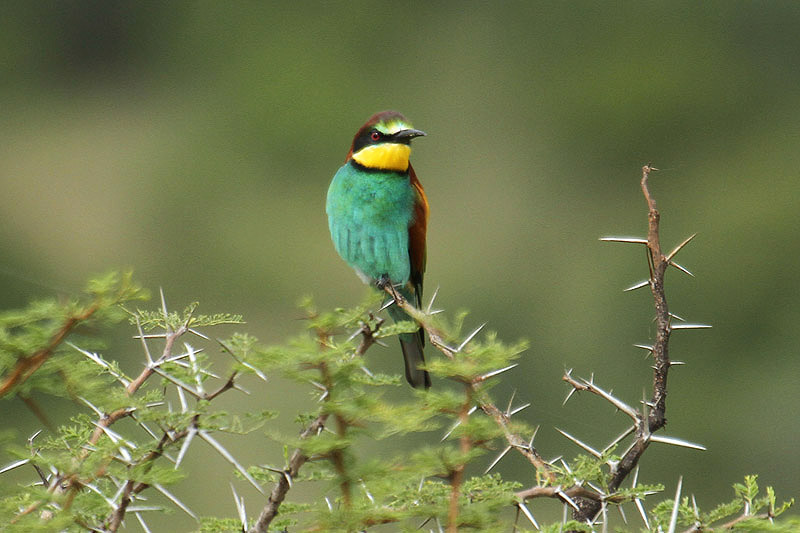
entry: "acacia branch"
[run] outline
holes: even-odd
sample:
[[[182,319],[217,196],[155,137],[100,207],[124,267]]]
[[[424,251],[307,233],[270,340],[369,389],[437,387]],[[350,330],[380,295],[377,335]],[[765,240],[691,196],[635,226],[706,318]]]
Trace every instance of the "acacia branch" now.
[[[248,533],[266,533],[271,523],[278,514],[281,505],[291,487],[292,480],[297,476],[301,467],[310,459],[299,447],[294,450],[287,466],[273,488],[266,504],[262,509],[257,520],[248,531]],[[375,335],[384,321],[379,319],[372,330],[367,323],[362,323],[359,331],[362,337],[361,341],[355,351],[355,356],[363,356],[366,352],[376,341]],[[300,435],[300,440],[304,440],[319,434],[323,430],[330,413],[321,413]],[[319,344],[323,349],[328,345],[327,336],[324,332],[318,330],[318,338]],[[343,487],[343,495],[349,498],[349,481],[347,487]],[[330,381],[327,385],[330,391]]]
[[[257,520],[247,533],[266,533],[272,520],[278,515],[279,508],[291,486],[291,480],[297,476],[301,468],[310,458],[298,447],[293,453],[287,466],[273,488],[268,499]],[[316,435],[322,431],[329,415],[325,413],[319,415],[300,435],[301,441]]]
[[[519,435],[510,430],[510,418],[492,403],[485,400],[482,395],[473,395],[479,408],[486,414],[490,416],[502,430],[508,444],[527,459],[531,464],[551,482],[555,482],[555,476],[547,463],[533,446]],[[431,323],[429,314],[419,309],[405,299],[389,282],[381,288],[394,299],[394,304],[402,309],[424,329],[433,345],[448,358],[453,359],[457,351],[447,344],[445,335]],[[481,379],[479,379],[470,385],[474,392]]]
[[[608,484],[609,493],[616,491],[634,468],[649,445],[651,433],[663,428],[666,423],[667,378],[670,365],[668,346],[671,329],[670,316],[664,286],[665,274],[671,260],[663,255],[660,240],[660,215],[657,209],[655,200],[649,191],[648,180],[651,172],[658,170],[646,164],[642,169],[641,188],[648,207],[648,222],[647,255],[650,274],[649,280],[656,316],[656,336],[651,350],[654,358],[653,393],[651,400],[646,404],[650,409],[646,417],[636,412],[636,437],[634,442],[613,469]],[[581,497],[577,502],[580,510],[575,512],[575,519],[581,521],[592,520],[601,509],[601,502]],[[631,415],[626,408],[622,410]]]
[[[73,329],[81,323],[89,319],[100,307],[99,303],[94,303],[82,313],[68,317],[62,325],[51,338],[49,343],[29,357],[22,357],[18,359],[14,367],[9,374],[0,385],[0,397],[4,396],[15,386],[23,383],[45,363]]]

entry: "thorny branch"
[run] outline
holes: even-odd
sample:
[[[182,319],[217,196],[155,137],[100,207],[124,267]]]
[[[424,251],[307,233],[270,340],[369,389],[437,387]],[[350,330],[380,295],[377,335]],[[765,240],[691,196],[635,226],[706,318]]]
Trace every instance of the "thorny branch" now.
[[[88,459],[94,447],[109,430],[112,425],[123,418],[133,415],[134,409],[123,407],[109,413],[103,414],[95,424],[95,429],[80,454],[76,459],[74,472],[59,474],[49,483],[48,492],[66,494],[62,507],[68,509],[79,491],[85,486],[105,475],[110,459],[98,467],[89,479],[81,479],[77,472],[79,465]],[[162,354],[154,362],[151,357],[141,327],[139,333],[149,362],[138,376],[125,385],[126,396],[133,396],[157,370],[160,365],[172,358],[175,341],[189,331],[189,319],[175,330],[167,326],[164,336],[165,342]],[[121,486],[120,499],[114,510],[104,521],[104,531],[116,532],[125,518],[126,510],[137,494],[148,488],[149,484],[129,479]],[[134,464],[145,465],[145,471],[149,471],[155,460],[163,455],[165,447],[181,441],[192,431],[188,428],[178,431],[165,429],[156,447],[141,458]],[[235,386],[236,370],[216,391],[202,394],[200,398],[210,401]],[[23,516],[39,509],[44,502],[38,501],[33,503],[19,513],[12,521],[13,523]],[[54,348],[66,335],[73,326],[65,325],[50,345]],[[89,318],[97,308],[92,308],[73,320],[82,321]],[[196,415],[191,426],[196,428],[197,418]],[[43,518],[47,519],[50,513],[43,513]],[[164,313],[166,318],[166,307]]]
[[[610,493],[615,492],[636,466],[651,441],[651,433],[661,429],[666,423],[667,378],[670,365],[668,346],[671,329],[670,318],[664,287],[664,277],[671,260],[662,253],[659,230],[660,217],[655,200],[649,191],[648,180],[651,172],[658,170],[646,164],[642,169],[641,188],[648,207],[648,224],[647,253],[649,269],[649,283],[656,313],[656,336],[651,350],[654,360],[653,394],[651,399],[646,405],[650,412],[644,416],[621,402],[610,399],[608,394],[604,394],[591,383],[578,384],[568,373],[563,377],[576,389],[584,389],[599,395],[633,418],[636,424],[635,441],[612,470],[611,477],[607,487]],[[581,496],[576,500],[579,508],[574,515],[575,519],[583,522],[591,521],[601,510],[603,502]]]
[[[20,358],[9,374],[0,385],[0,397],[4,396],[15,386],[23,383],[45,363],[73,329],[83,322],[92,317],[99,309],[99,304],[95,303],[80,314],[68,317],[52,337],[48,345],[38,351],[29,357]]]
[[[257,520],[249,529],[247,533],[266,533],[271,523],[278,514],[280,507],[292,485],[292,481],[298,474],[301,468],[310,458],[298,447],[293,453],[286,468],[282,471],[280,476],[269,496],[266,504],[262,509]],[[376,341],[375,335],[384,321],[379,319],[372,330],[367,323],[362,323],[360,328],[361,340],[353,356],[363,356],[366,352]],[[305,440],[319,434],[324,428],[329,417],[329,413],[321,413],[300,435],[300,439]],[[344,497],[349,499],[349,481],[346,486],[342,487]],[[324,347],[327,343],[325,335],[320,332],[320,345]],[[346,481],[343,471],[338,472]],[[336,465],[338,469],[344,465]]]
[[[555,478],[547,463],[533,446],[519,435],[512,432],[510,428],[509,417],[493,404],[484,400],[483,395],[473,394],[474,399],[481,410],[492,418],[502,429],[509,445],[523,455],[537,470],[552,482]],[[431,324],[429,314],[417,308],[406,300],[391,284],[386,284],[383,289],[393,298],[395,305],[401,308],[419,324],[426,332],[432,344],[447,357],[452,359],[458,351],[447,344],[444,334]],[[482,379],[478,379],[475,383],[469,384],[476,393]]]
[[[298,447],[293,453],[287,466],[273,488],[268,499],[257,520],[248,531],[248,533],[266,533],[272,520],[278,515],[279,508],[291,486],[292,481],[298,474],[302,467],[310,458]],[[301,433],[300,438],[304,440],[319,434],[323,429],[329,414],[321,414]]]

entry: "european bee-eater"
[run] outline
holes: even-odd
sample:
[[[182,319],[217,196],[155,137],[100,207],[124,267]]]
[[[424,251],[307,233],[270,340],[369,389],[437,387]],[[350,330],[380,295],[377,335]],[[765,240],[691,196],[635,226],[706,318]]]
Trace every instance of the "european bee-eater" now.
[[[420,307],[426,258],[426,236],[428,205],[425,193],[409,161],[411,140],[426,133],[415,129],[403,115],[395,111],[385,111],[373,115],[356,133],[344,164],[335,174],[328,190],[326,208],[332,240],[338,253],[356,272],[365,283],[372,284],[389,281],[397,286],[400,293],[408,301]],[[414,333],[400,334],[400,341],[404,357],[406,378],[413,387],[430,387],[430,376],[417,366],[424,363],[423,349],[424,339],[422,329]],[[409,320],[409,316],[393,304],[387,311],[395,321]]]

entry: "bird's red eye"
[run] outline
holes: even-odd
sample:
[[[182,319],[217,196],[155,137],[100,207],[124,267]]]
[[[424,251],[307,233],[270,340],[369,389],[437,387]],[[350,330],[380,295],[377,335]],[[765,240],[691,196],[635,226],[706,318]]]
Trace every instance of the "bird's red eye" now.
[[[381,134],[377,131],[373,131],[370,136],[373,141],[377,141],[381,138]]]

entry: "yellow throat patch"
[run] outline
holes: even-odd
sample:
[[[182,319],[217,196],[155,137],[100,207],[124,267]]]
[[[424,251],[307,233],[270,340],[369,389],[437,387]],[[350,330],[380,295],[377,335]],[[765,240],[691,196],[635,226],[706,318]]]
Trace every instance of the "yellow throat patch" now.
[[[355,153],[352,157],[355,161],[365,167],[370,168],[404,172],[408,169],[410,153],[410,145],[393,143],[380,144],[367,146]]]

